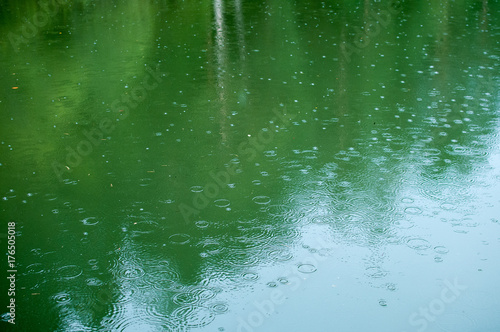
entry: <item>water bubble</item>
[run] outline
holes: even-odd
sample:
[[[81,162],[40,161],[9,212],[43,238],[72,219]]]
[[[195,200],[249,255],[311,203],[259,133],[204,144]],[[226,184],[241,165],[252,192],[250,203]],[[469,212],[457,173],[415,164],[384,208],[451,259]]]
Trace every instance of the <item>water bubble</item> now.
[[[387,301],[383,299],[380,299],[379,301],[379,305],[384,307],[387,306]]]

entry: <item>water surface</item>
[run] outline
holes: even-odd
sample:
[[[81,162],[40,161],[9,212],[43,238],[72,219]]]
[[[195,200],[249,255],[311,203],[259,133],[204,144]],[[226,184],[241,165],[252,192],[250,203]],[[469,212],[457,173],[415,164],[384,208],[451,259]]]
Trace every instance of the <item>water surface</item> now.
[[[16,328],[20,331],[494,331],[499,328],[498,254],[500,249],[499,48],[500,26],[498,1],[393,2],[349,1],[131,1],[111,3],[79,0],[56,4],[6,1],[0,7],[1,22],[0,165],[2,228],[1,246],[6,246],[7,221],[15,220],[17,233]],[[8,303],[5,280],[2,276],[2,307]]]

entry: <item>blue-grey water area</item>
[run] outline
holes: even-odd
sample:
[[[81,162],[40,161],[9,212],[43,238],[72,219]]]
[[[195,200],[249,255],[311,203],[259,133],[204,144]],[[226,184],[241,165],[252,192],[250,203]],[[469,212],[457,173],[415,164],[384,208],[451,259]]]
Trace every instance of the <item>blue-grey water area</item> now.
[[[499,131],[500,5],[498,1],[452,1],[174,0],[140,1],[44,0],[38,1],[3,1],[0,5],[0,88],[1,331],[190,331],[239,332],[352,331],[411,332],[500,332],[500,138]],[[8,294],[11,269],[15,268],[14,294]],[[15,233],[15,253],[7,251],[10,233]],[[15,317],[8,305],[15,298]]]

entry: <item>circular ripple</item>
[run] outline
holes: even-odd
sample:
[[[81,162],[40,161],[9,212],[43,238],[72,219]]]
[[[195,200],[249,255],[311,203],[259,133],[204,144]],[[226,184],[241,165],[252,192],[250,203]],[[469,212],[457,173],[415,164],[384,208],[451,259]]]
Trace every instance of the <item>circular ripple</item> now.
[[[436,246],[435,248],[434,246],[434,251],[439,254],[447,254],[449,251],[449,249],[444,246]]]
[[[8,322],[11,318],[11,316],[9,312],[7,312],[3,313],[0,317],[0,320],[6,322]]]
[[[190,293],[196,296],[200,299],[204,301],[208,300],[216,296],[216,294],[221,290],[211,288],[197,287],[195,288],[190,290]]]
[[[150,178],[143,178],[139,180],[139,185],[142,186],[148,186],[154,181]]]
[[[199,220],[201,221],[196,221],[195,224],[198,228],[207,228],[209,226],[209,222],[204,220]]]
[[[179,274],[174,271],[157,271],[147,275],[146,279],[148,280],[148,283],[152,284],[154,288],[161,290],[169,290],[180,291],[185,287],[178,283],[179,278],[180,278]]]
[[[200,306],[182,306],[173,311],[172,315],[181,321],[185,325],[192,328],[201,327],[205,326],[211,323],[215,318],[215,314],[208,308]]]
[[[141,267],[137,266],[123,266],[123,267],[119,269],[118,274],[119,277],[126,280],[131,280],[136,279],[142,277],[145,273],[143,269]]]
[[[31,264],[26,267],[26,272],[29,274],[37,274],[47,272],[43,269],[43,265],[40,263],[33,263],[35,264]]]
[[[422,210],[420,208],[416,207],[408,207],[403,211],[406,213],[412,215],[417,215],[422,213]]]
[[[219,199],[214,201],[215,206],[223,208],[224,207],[228,207],[230,205],[230,201],[226,199]]]
[[[135,221],[131,222],[130,226],[129,226],[134,235],[146,234],[153,233],[157,228],[157,223],[153,221],[149,220],[137,220],[139,221]]]
[[[413,227],[414,227],[414,223],[410,221],[404,220],[396,220],[393,224],[395,228],[402,229],[402,230],[409,229]]]
[[[98,264],[98,260],[96,259],[90,259],[89,261],[88,259],[88,264],[91,265],[96,265]]]
[[[201,186],[193,186],[190,188],[191,192],[196,193],[203,192],[203,187]]]
[[[257,254],[249,251],[243,250],[231,250],[225,258],[226,261],[231,264],[235,266],[251,266],[255,265],[259,262],[259,258]]]
[[[52,296],[53,299],[60,305],[62,305],[67,304],[71,302],[71,296],[67,293],[62,292]]]
[[[90,226],[98,224],[99,222],[96,217],[87,217],[80,221],[85,225],[89,225]]]
[[[229,309],[228,305],[226,303],[222,302],[217,302],[209,306],[209,308],[213,313],[218,314],[222,314],[226,313]]]
[[[179,245],[185,244],[190,242],[190,235],[182,233],[177,233],[179,234],[174,234],[169,237],[170,243],[174,244]]]
[[[387,271],[382,270],[380,267],[368,267],[365,271],[365,275],[366,275],[371,278],[382,278],[388,275]]]
[[[270,205],[267,210],[268,213],[273,216],[283,216],[288,214],[289,212],[290,214],[290,209],[284,205]]]
[[[173,298],[173,302],[179,305],[186,305],[195,304],[199,302],[200,302],[200,297],[195,294],[187,292],[182,292],[184,293],[179,293],[174,296]]]
[[[391,291],[395,291],[397,288],[397,286],[393,283],[388,283],[386,286],[387,290]]]
[[[259,279],[259,277],[258,273],[252,272],[245,272],[242,274],[242,278],[247,281],[255,281]]]
[[[312,273],[316,271],[317,269],[314,265],[310,264],[301,264],[299,265],[298,266],[298,271],[302,273]]]
[[[408,204],[410,204],[414,202],[414,199],[407,197],[405,197],[401,199],[401,202]]]
[[[205,253],[212,255],[216,255],[220,253],[221,251],[221,244],[215,240],[212,240],[208,239],[204,241],[199,243],[198,246],[200,246],[204,251],[205,249]]]
[[[269,204],[271,200],[270,197],[266,196],[256,196],[252,198],[252,201],[257,204],[262,205]]]
[[[230,241],[226,242],[226,247],[231,248],[240,248],[243,246],[247,248],[263,247],[266,244],[274,239],[276,235],[272,226],[263,225],[265,226],[246,227],[241,230],[241,236],[230,239]]]
[[[280,249],[275,249],[268,252],[268,256],[271,260],[276,261],[287,261],[293,258],[293,255],[288,248],[278,248]]]
[[[311,222],[321,224],[331,223],[335,221],[335,217],[331,215],[323,215],[321,216],[316,216],[311,219]]]
[[[412,249],[417,250],[425,250],[430,248],[431,246],[429,242],[427,240],[419,238],[412,238],[414,239],[409,239],[407,242],[407,246]]]
[[[160,315],[150,306],[140,309],[134,310],[133,314],[130,314],[130,305],[127,303],[121,303],[117,304],[114,304],[112,309],[112,316],[105,317],[101,322],[102,325],[106,331],[112,331],[133,332],[137,331],[146,332],[182,331],[186,330],[177,329],[173,330],[168,326],[170,322],[165,323],[164,315]]]
[[[62,278],[65,279],[72,279],[77,277],[81,275],[83,272],[81,268],[75,265],[68,265],[60,268],[56,271],[57,275]]]

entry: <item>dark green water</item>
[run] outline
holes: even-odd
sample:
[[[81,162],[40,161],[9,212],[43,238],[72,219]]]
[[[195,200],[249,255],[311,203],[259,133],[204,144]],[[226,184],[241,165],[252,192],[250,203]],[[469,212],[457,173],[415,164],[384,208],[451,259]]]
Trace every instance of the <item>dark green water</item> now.
[[[500,231],[500,145],[499,126],[500,4],[496,1],[277,1],[54,1],[5,1],[0,5],[1,61],[0,119],[1,253],[7,253],[9,222],[15,222],[15,296],[8,295],[8,255],[1,256],[1,330],[36,331],[399,331],[498,331]],[[8,323],[9,299],[15,298],[15,326]]]

